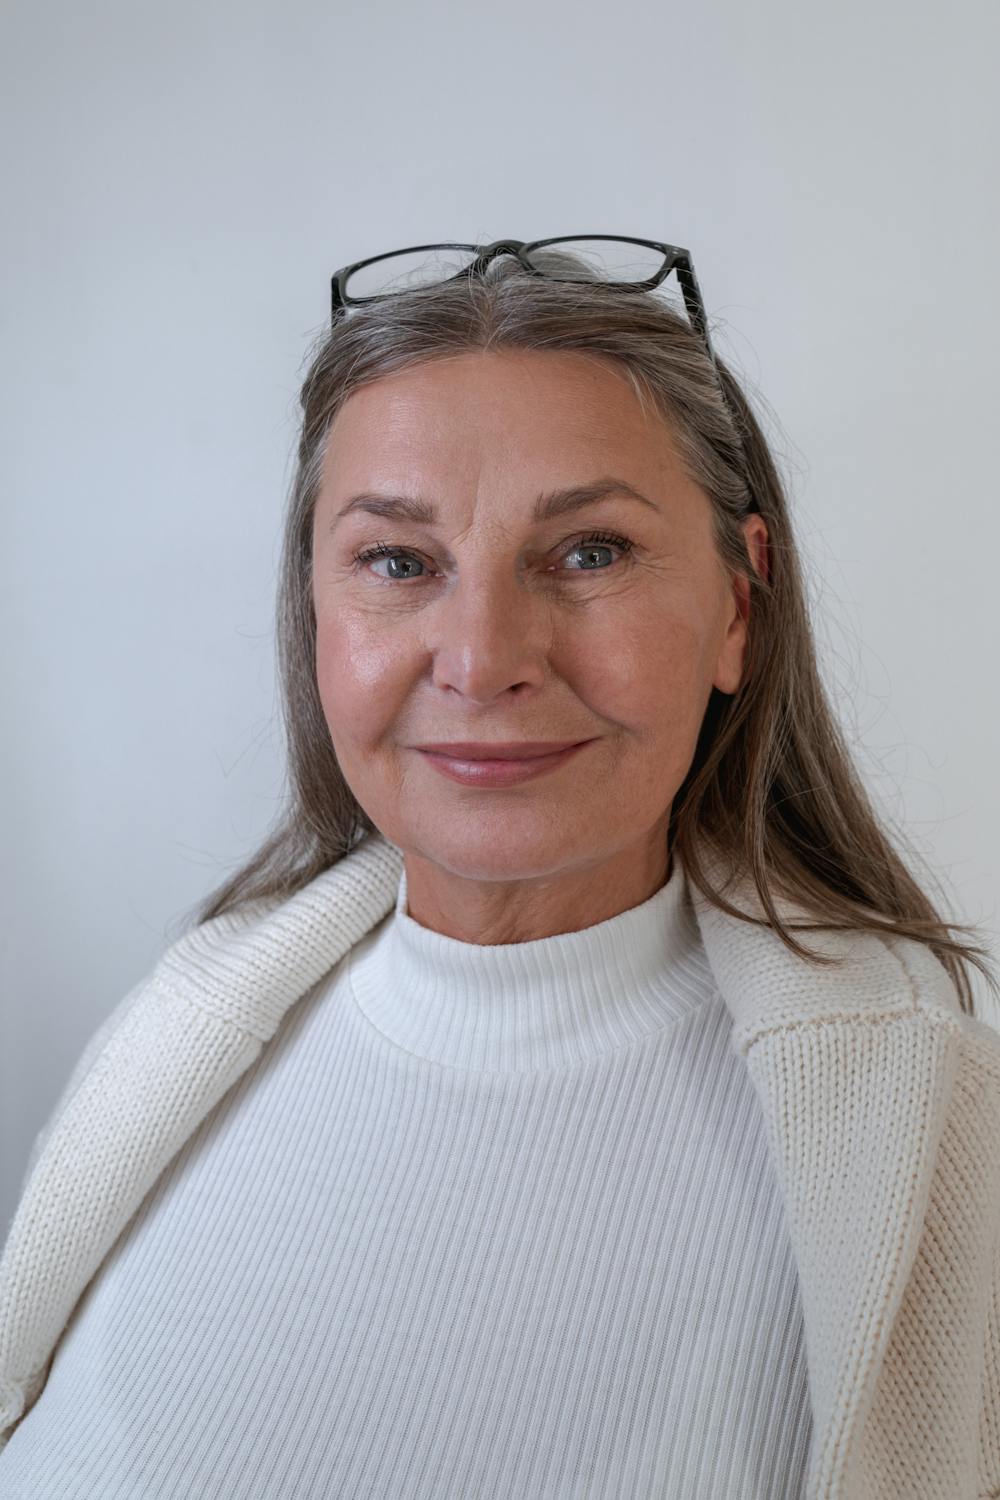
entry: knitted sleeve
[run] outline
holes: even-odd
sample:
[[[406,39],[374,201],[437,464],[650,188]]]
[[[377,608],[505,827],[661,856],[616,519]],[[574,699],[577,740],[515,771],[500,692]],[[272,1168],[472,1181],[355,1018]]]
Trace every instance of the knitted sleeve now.
[[[114,1007],[88,1041],[60,1095],[52,1112],[35,1139],[30,1151],[22,1182],[22,1195],[51,1132],[105,1044],[121,1023],[135,1000],[172,963],[182,962],[193,947],[204,962],[211,954],[214,943],[224,944],[242,929],[252,926],[254,920],[278,905],[278,897],[267,900],[248,901],[234,911],[228,911],[204,923],[194,925],[170,943],[150,971],[143,976]]]
[[[21,1186],[22,1195],[52,1130],[108,1039],[123,1019],[132,1002],[137,998],[148,982],[149,976],[145,975],[114,1007],[87,1042],[44,1125],[36,1136],[29,1155]]]

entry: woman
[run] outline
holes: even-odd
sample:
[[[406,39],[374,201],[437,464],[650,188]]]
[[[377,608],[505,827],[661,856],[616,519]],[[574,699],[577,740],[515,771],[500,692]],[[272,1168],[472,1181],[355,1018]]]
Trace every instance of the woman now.
[[[293,788],[287,817],[254,859],[224,885],[92,1039],[35,1149],[0,1267],[0,1491],[4,1496],[449,1497],[979,1497],[1000,1492],[1000,1037],[974,1015],[967,965],[991,977],[981,949],[954,938],[880,827],[821,686],[787,504],[762,432],[733,376],[713,354],[687,253],[660,246],[654,273],[623,289],[567,248],[502,241],[402,291],[375,280],[374,301],[341,305],[305,379],[299,465],[287,520],[278,626]],[[652,285],[677,268],[692,322],[658,298]],[[359,284],[338,272],[335,304]]]

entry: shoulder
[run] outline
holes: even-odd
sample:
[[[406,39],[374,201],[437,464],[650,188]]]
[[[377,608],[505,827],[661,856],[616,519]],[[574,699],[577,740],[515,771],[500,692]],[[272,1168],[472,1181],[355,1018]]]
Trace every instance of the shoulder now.
[[[151,990],[172,994],[196,992],[201,1004],[266,1040],[289,1001],[304,991],[375,923],[394,902],[403,853],[378,832],[370,834],[345,856],[292,893],[249,901],[191,928],[170,942],[152,968],[115,1004],[86,1043],[48,1119],[33,1144],[26,1172],[31,1172],[57,1120],[107,1046],[128,1023],[134,1010]],[[251,1002],[262,998],[267,1014],[251,1016]]]
[[[32,1173],[49,1137],[64,1111],[97,1058],[145,990],[148,983],[148,974],[131,988],[114,1006],[87,1041],[45,1122],[33,1141],[23,1176],[22,1191]]]
[[[742,871],[728,879],[709,866],[716,888],[740,915],[726,912],[692,888],[692,900],[711,967],[733,1015],[736,1045],[742,1052],[764,1035],[823,1024],[936,1026],[952,1036],[952,1045],[967,1043],[1000,1059],[1000,1032],[981,1018],[964,1013],[954,981],[929,945],[913,938],[871,928],[826,926],[805,904],[780,894],[772,898],[786,934],[775,927],[750,876]]]

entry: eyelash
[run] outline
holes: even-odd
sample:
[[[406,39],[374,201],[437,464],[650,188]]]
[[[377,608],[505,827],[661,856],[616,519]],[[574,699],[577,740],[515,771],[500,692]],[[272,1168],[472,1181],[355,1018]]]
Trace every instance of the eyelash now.
[[[601,531],[589,533],[574,540],[567,550],[572,551],[591,545],[607,545],[617,548],[627,557],[635,545],[631,540],[615,533]],[[375,558],[405,556],[415,556],[411,549],[389,546],[381,541],[372,546],[353,554],[353,560],[358,567]],[[384,578],[380,575],[374,575],[381,582],[390,584],[404,582],[408,580]],[[608,571],[607,569],[579,569],[574,571],[584,573]]]

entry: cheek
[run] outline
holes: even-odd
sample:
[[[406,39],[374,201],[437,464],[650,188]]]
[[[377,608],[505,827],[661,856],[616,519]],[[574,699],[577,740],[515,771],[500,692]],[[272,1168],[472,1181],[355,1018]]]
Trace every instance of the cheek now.
[[[629,620],[627,627],[602,640],[601,649],[589,652],[589,662],[581,664],[590,698],[609,718],[633,729],[641,737],[664,734],[684,736],[700,724],[704,700],[710,687],[709,651],[703,632],[683,618],[658,614],[655,619]]]
[[[381,726],[391,720],[402,688],[402,678],[391,644],[387,644],[384,630],[341,607],[335,615],[320,613],[317,618],[316,641],[316,673],[319,695],[334,743],[346,736],[359,742],[377,738]]]

